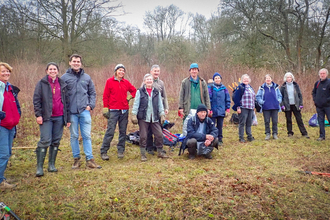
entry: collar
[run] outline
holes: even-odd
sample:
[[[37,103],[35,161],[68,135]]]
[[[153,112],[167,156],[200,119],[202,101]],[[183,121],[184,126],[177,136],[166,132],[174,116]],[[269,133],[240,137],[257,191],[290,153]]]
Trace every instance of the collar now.
[[[50,76],[46,77],[48,78],[48,82],[51,83],[56,84],[54,83],[58,83],[58,77],[54,78],[56,79],[54,81]]]
[[[12,90],[11,84],[8,82],[5,84],[5,89],[7,92]]]
[[[197,84],[199,81],[199,77],[198,75],[196,80],[194,80],[190,75],[190,81]]]

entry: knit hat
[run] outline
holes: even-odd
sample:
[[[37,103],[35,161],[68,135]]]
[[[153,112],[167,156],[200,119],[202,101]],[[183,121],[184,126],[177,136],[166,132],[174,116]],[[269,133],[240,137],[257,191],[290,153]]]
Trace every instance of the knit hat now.
[[[197,68],[199,72],[199,68],[197,63],[192,63],[190,66],[190,67],[189,71],[194,68]]]
[[[205,111],[208,112],[207,107],[203,104],[199,104],[197,108],[196,114],[197,113],[201,111]]]
[[[125,71],[125,68],[123,64],[117,64],[114,70],[115,73],[119,68],[123,68]]]
[[[217,72],[215,72],[213,76],[213,81],[215,77],[218,76],[222,79],[222,76]]]

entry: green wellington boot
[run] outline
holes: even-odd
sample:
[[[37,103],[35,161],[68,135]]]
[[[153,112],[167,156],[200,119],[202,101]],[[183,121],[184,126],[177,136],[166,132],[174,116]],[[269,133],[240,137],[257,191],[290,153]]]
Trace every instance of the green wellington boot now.
[[[47,150],[47,148],[39,148],[39,146],[36,150],[37,158],[37,168],[36,177],[40,177],[44,175],[43,168],[44,161],[46,156]]]
[[[54,147],[50,146],[49,151],[49,155],[48,168],[48,172],[55,172],[59,171],[55,168],[55,163],[58,151],[58,147]]]

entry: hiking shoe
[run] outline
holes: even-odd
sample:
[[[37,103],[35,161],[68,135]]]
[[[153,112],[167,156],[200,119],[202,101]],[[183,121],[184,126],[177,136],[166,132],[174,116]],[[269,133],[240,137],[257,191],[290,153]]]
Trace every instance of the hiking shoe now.
[[[143,162],[147,161],[147,159],[146,155],[141,155],[141,161]]]
[[[167,154],[162,151],[161,151],[159,152],[158,153],[158,158],[164,158],[162,159],[166,158],[170,158],[166,155]]]
[[[87,160],[86,165],[87,168],[95,169],[95,168],[99,169],[102,168],[102,167],[96,164],[94,159],[89,159],[91,160]]]
[[[252,137],[247,139],[249,140],[247,141],[251,142],[255,140],[254,137]]]
[[[16,187],[16,185],[14,184],[10,184],[5,180],[3,180],[0,184],[0,189],[11,189]]]
[[[195,155],[190,155],[190,153],[188,157],[190,160],[194,160],[195,159]]]
[[[246,143],[245,139],[239,139],[239,142],[242,143]]]
[[[322,137],[320,137],[316,140],[319,141],[324,141],[326,139]]]
[[[151,155],[154,155],[155,154],[153,150],[148,150],[147,153]]]
[[[101,155],[101,159],[104,160],[109,160],[109,155],[108,157],[107,153],[102,153]]]
[[[277,140],[278,138],[277,134],[273,134],[273,139]]]
[[[117,157],[118,155],[119,160],[120,159],[124,158],[124,153],[122,152],[118,152]]]
[[[270,135],[271,134],[267,133],[265,139],[265,140],[269,140],[270,139]]]
[[[82,158],[78,157],[80,158],[74,158],[74,164],[72,165],[72,169],[77,169],[81,166],[81,162],[80,159]]]
[[[309,139],[311,138],[307,135],[304,135],[302,136],[308,139]]]
[[[219,141],[218,144],[219,148],[221,146],[223,146],[223,141]]]
[[[207,159],[212,159],[213,158],[211,154],[209,153],[210,154],[206,154],[203,156]]]
[[[288,134],[288,137],[293,137],[293,134]]]

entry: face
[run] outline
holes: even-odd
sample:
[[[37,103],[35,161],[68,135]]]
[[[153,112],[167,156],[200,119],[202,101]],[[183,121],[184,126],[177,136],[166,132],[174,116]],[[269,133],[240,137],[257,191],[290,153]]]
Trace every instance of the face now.
[[[150,72],[154,79],[158,79],[158,78],[160,74],[160,68],[153,68],[151,72]]]
[[[221,83],[221,80],[220,76],[216,76],[214,79],[214,83],[219,84]]]
[[[244,77],[242,81],[244,83],[242,84],[248,85],[250,81],[249,78],[250,77]]]
[[[125,69],[123,68],[119,68],[116,73],[117,73],[117,78],[122,79],[124,77],[125,73]]]
[[[327,71],[326,70],[322,70],[319,72],[319,76],[321,80],[325,80],[327,77]]]
[[[69,64],[71,67],[75,72],[79,72],[82,65],[81,60],[79,57],[72,57],[72,59],[73,60],[69,61]]]
[[[265,79],[265,81],[267,84],[271,84],[272,80],[273,79],[269,76],[268,75]]]
[[[286,81],[290,83],[293,81],[291,80],[293,80],[291,75],[289,75],[286,77]]]
[[[0,81],[5,82],[3,83],[7,83],[10,77],[11,72],[4,66],[1,65],[0,68]]]
[[[147,76],[149,77],[145,78],[144,82],[147,88],[148,86],[148,88],[152,87],[153,83],[153,77],[151,76]]]
[[[207,112],[205,111],[199,111],[197,114],[197,115],[200,120],[204,120],[206,118]]]
[[[49,65],[48,69],[46,71],[47,75],[48,75],[53,79],[55,79],[58,74],[58,70],[56,66],[54,65]]]
[[[193,68],[190,70],[190,74],[193,79],[197,79],[198,72],[198,68]]]

